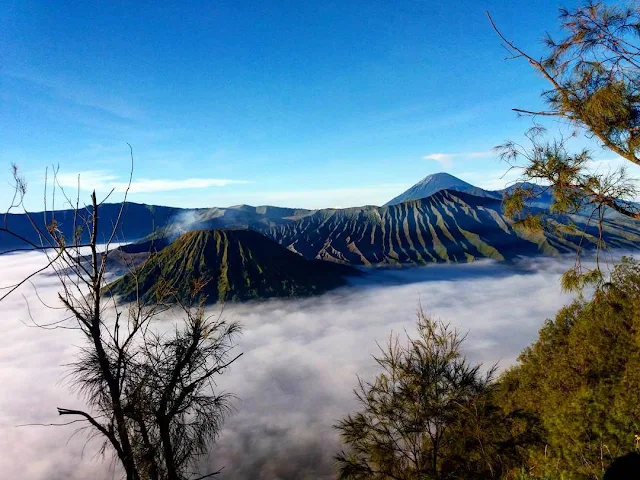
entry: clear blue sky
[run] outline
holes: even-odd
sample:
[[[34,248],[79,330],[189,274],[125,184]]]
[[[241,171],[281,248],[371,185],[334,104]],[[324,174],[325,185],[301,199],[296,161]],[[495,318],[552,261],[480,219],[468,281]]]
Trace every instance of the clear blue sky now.
[[[72,185],[80,172],[83,188],[120,189],[129,171],[127,141],[134,147],[135,160],[133,201],[180,206],[225,206],[240,203],[311,207],[381,204],[429,173],[445,170],[475,184],[498,188],[505,167],[488,151],[508,138],[519,138],[532,120],[516,118],[510,107],[537,107],[544,82],[523,62],[504,60],[505,53],[484,14],[489,9],[505,34],[534,53],[541,51],[540,38],[546,30],[554,32],[558,6],[576,2],[514,0],[388,1],[254,1],[160,2],[130,1],[88,2],[5,0],[0,4],[0,182],[0,205],[9,204],[9,162],[18,162],[30,183],[29,208],[41,207],[44,168],[59,163],[62,184]],[[596,156],[611,159],[614,155],[596,148]]]

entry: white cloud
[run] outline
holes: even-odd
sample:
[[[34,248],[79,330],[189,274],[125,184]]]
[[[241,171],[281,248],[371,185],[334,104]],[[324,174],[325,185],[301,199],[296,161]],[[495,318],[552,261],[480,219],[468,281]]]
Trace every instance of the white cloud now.
[[[558,278],[567,264],[558,259],[535,259],[515,267],[486,263],[378,272],[378,283],[339,289],[319,297],[300,300],[277,300],[225,306],[225,317],[240,320],[245,329],[238,348],[245,354],[218,382],[219,387],[238,395],[237,413],[227,421],[210,463],[217,467],[225,465],[224,479],[332,478],[332,456],[340,446],[332,424],[357,407],[352,394],[357,373],[368,379],[377,371],[371,355],[376,352],[376,341],[383,342],[391,330],[414,332],[414,314],[420,299],[425,309],[469,333],[464,347],[469,358],[489,365],[499,360],[502,368],[513,362],[523,347],[533,342],[543,321],[571,298],[560,292]],[[82,407],[82,401],[66,390],[63,365],[74,357],[80,340],[69,330],[43,331],[26,327],[20,320],[28,321],[24,293],[34,316],[52,321],[63,313],[43,307],[29,285],[0,304],[0,316],[4,319],[0,347],[0,383],[8,394],[0,396],[0,470],[6,478],[70,480],[120,478],[112,473],[111,462],[91,459],[99,447],[97,442],[90,443],[81,455],[86,438],[79,434],[66,444],[75,427],[15,427],[19,424],[57,422],[55,406]],[[43,256],[35,254],[0,256],[1,286],[14,282],[43,262]],[[43,300],[55,304],[56,281],[53,277],[41,276],[34,280]],[[157,324],[170,329],[170,321]]]
[[[478,187],[488,190],[499,190],[522,180],[522,168],[516,168],[510,169],[506,162],[503,169],[480,171],[476,171],[456,172],[455,174],[466,181]],[[640,167],[639,167],[620,157],[609,157],[607,158],[596,158],[587,162],[586,167],[589,171],[602,174],[612,173],[617,169],[624,167],[630,179],[634,180],[640,193]],[[635,200],[640,202],[640,196]]]
[[[456,175],[475,186],[488,190],[500,190],[518,181],[521,174],[520,170],[514,169],[508,170],[505,166],[505,169],[499,170],[475,171],[456,173]]]
[[[453,165],[453,160],[460,159],[465,159],[486,158],[494,156],[496,154],[492,151],[487,151],[483,152],[472,152],[450,153],[432,153],[427,155],[422,158],[428,160],[435,161],[439,163],[445,168],[449,168]]]
[[[46,75],[41,72],[29,71],[14,71],[10,72],[6,71],[2,74],[47,88],[57,96],[75,105],[92,108],[125,120],[135,120],[143,117],[143,111],[137,106],[124,98],[118,97],[104,91],[100,92],[100,87],[81,84],[71,78],[58,75]]]
[[[129,190],[132,193],[146,193],[178,190],[201,189],[212,187],[222,187],[234,184],[246,184],[251,182],[239,180],[208,178],[166,179],[150,179],[142,178],[140,179],[135,179],[131,182]],[[112,190],[118,193],[124,193],[129,185],[126,181],[121,181],[119,177],[107,171],[94,170],[92,171],[85,171],[78,174],[58,174],[58,181],[61,186],[66,188],[77,189],[79,176],[80,186],[81,190],[94,190],[102,192],[108,192]]]
[[[399,183],[394,183],[344,188],[321,188],[305,190],[241,191],[215,191],[205,196],[189,196],[174,194],[163,195],[164,204],[176,205],[184,207],[193,207],[214,206],[223,207],[240,204],[259,205],[275,205],[287,207],[311,209],[352,207],[367,205],[381,205],[411,186],[411,184]]]
[[[640,180],[640,167],[625,159],[619,156],[614,157],[596,157],[586,163],[586,167],[592,172],[601,173],[606,173],[613,172],[621,168],[625,169],[630,177]]]
[[[587,162],[586,167],[591,172],[604,175],[609,174],[621,169],[624,169],[628,178],[635,185],[636,191],[636,197],[627,199],[633,201],[640,202],[640,167],[619,156],[614,157],[605,157],[595,158]]]

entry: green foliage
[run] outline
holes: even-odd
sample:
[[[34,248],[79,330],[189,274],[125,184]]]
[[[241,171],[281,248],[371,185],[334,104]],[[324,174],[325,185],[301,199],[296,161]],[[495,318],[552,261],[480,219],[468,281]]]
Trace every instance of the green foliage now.
[[[640,7],[627,8],[590,1],[572,11],[563,9],[560,16],[562,28],[568,35],[558,42],[548,37],[546,42],[549,49],[549,55],[540,65],[553,81],[553,90],[545,94],[548,103],[556,113],[585,127],[597,136],[610,148],[629,160],[638,163],[638,128],[640,124],[639,106],[640,102],[640,49],[637,44],[640,37]]]
[[[532,474],[549,478],[578,479],[599,479],[614,458],[636,449],[635,435],[640,433],[640,403],[638,395],[640,388],[640,264],[626,257],[620,265],[616,266],[609,282],[598,289],[590,301],[579,300],[559,311],[554,320],[548,320],[540,331],[538,341],[523,352],[517,365],[505,373],[498,381],[500,401],[506,412],[524,412],[538,417],[543,428],[544,443],[530,449],[527,468]]]
[[[525,208],[527,199],[528,199],[534,196],[532,189],[517,185],[509,195],[505,195],[503,199],[503,212],[508,217],[517,217]]]
[[[526,214],[518,219],[514,221],[514,225],[522,228],[529,233],[544,232],[543,216],[540,214],[532,215],[534,214]]]
[[[348,450],[335,457],[340,479],[474,479],[501,478],[510,468],[521,463],[522,447],[532,442],[536,430],[529,417],[518,412],[507,415],[494,403],[493,368],[483,375],[480,365],[470,365],[459,350],[464,339],[459,332],[419,311],[417,324],[418,336],[401,344],[399,338],[392,335],[376,361],[383,370],[372,382],[359,381],[359,389],[355,392],[361,407],[360,411],[345,418],[335,426]]]
[[[539,61],[527,55],[512,44],[509,45],[514,51],[529,60],[530,64],[539,71],[553,88],[542,95],[551,109],[543,114],[560,116],[586,129],[601,140],[605,146],[634,163],[640,164],[638,155],[640,126],[640,10],[637,5],[627,8],[589,0],[574,10],[560,9],[560,21],[565,37],[558,41],[548,36],[545,41],[548,51],[547,57]]]
[[[524,469],[521,469],[520,471],[514,474],[513,479],[514,480],[551,480],[551,478],[547,476],[541,477],[535,475],[529,472]]]
[[[549,36],[544,40],[548,49],[546,57],[540,60],[531,56],[508,40],[494,27],[515,57],[523,58],[549,82],[551,88],[542,94],[550,109],[544,111],[515,110],[522,114],[562,117],[577,127],[584,130],[588,136],[596,136],[606,148],[640,166],[640,9],[637,5],[627,8],[589,0],[574,10],[560,9],[560,21],[565,37],[558,41]],[[603,221],[606,210],[611,209],[624,216],[640,221],[640,210],[633,200],[638,192],[634,181],[627,177],[624,167],[608,173],[589,170],[591,156],[587,150],[572,155],[565,148],[565,139],[548,141],[542,137],[543,128],[536,126],[527,135],[531,141],[531,147],[524,147],[512,141],[497,147],[512,168],[521,169],[521,182],[530,182],[550,188],[553,194],[551,213],[562,215],[581,213],[589,217],[583,232],[593,225],[599,230],[597,235],[583,235],[578,242],[576,272],[568,272],[565,282],[573,287],[588,284],[589,280],[601,281],[593,272],[581,272],[579,257],[583,244],[582,240],[593,240],[598,251],[603,248]],[[516,190],[505,202],[505,213],[513,218],[528,217],[528,205],[537,195],[527,196]]]
[[[544,232],[547,237],[560,236],[571,241],[578,254],[574,268],[565,275],[563,282],[572,289],[581,289],[588,285],[598,284],[602,274],[593,270],[584,270],[580,261],[580,254],[586,247],[595,249],[598,253],[606,247],[605,216],[607,210],[611,209],[633,219],[637,208],[632,202],[637,192],[634,180],[628,177],[624,168],[608,173],[592,173],[586,168],[592,158],[587,150],[573,155],[566,150],[564,141],[545,141],[543,129],[534,128],[527,134],[531,144],[530,149],[511,142],[497,147],[503,159],[513,166],[522,161],[522,185],[517,185],[503,198],[503,207],[505,215],[512,218],[514,225],[519,225],[529,232]],[[548,213],[534,206],[537,199],[549,192],[553,195]],[[574,219],[579,217],[586,219],[579,228]],[[551,230],[551,220],[555,220],[559,223]]]
[[[604,278],[601,270],[597,268],[585,270],[574,268],[563,273],[561,280],[561,286],[564,291],[571,292],[581,292],[586,286],[593,285],[601,286]]]

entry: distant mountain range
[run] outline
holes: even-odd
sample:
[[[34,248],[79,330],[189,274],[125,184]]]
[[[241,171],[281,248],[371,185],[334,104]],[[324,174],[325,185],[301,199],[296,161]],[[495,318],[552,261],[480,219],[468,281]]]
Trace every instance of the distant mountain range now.
[[[373,206],[314,210],[242,205],[225,208],[181,209],[127,203],[115,240],[121,242],[138,241],[120,248],[114,256],[115,263],[133,258],[132,264],[139,265],[148,255],[152,255],[136,273],[143,281],[145,295],[157,288],[158,279],[167,278],[186,285],[201,274],[214,279],[205,292],[213,300],[241,300],[274,296],[305,295],[320,292],[341,284],[350,273],[345,270],[323,270],[317,265],[394,266],[468,262],[484,258],[507,262],[519,256],[552,255],[574,251],[581,239],[576,236],[561,232],[560,228],[549,228],[544,232],[532,233],[517,226],[502,214],[501,198],[511,189],[496,191],[483,190],[448,174],[430,175],[382,207]],[[616,214],[604,220],[604,239],[611,248],[637,249],[640,245],[640,223]],[[99,238],[106,239],[121,207],[111,203],[100,208]],[[26,215],[9,215],[6,224],[34,242],[39,242]],[[55,213],[56,226],[70,238],[81,221],[74,221],[71,210]],[[573,223],[582,229],[588,220],[582,214],[568,217],[549,216],[549,224],[556,227]],[[18,239],[0,231],[0,252],[25,246]],[[533,206],[538,213],[545,214],[552,200],[551,192],[544,192]],[[131,294],[131,277],[124,277],[117,285],[118,293],[126,297]],[[45,216],[41,213],[31,217],[39,228],[45,229]],[[586,243],[597,235],[596,227],[588,227]],[[79,236],[86,242],[89,233],[83,230]]]
[[[35,212],[28,215],[11,213],[1,218],[0,222],[18,236],[11,235],[5,232],[0,232],[0,252],[18,248],[26,248],[30,246],[19,237],[24,238],[37,245],[46,245],[47,231],[47,226],[55,222],[56,227],[70,244],[77,233],[79,243],[89,242],[90,233],[86,227],[88,219],[92,216],[92,207],[80,209],[77,215],[70,209],[53,212]],[[127,202],[124,207],[120,223],[113,241],[118,242],[131,242],[147,236],[163,226],[170,225],[186,215],[192,214],[193,210],[189,210],[171,207],[147,205]],[[121,204],[102,204],[99,209],[98,238],[101,243],[108,241],[121,209]],[[42,237],[39,232],[43,232]]]

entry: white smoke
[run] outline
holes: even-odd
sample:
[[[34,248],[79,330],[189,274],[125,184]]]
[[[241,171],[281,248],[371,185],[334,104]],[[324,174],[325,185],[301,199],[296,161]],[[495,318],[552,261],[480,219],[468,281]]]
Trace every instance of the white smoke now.
[[[195,229],[197,225],[201,220],[199,211],[195,210],[184,210],[171,219],[171,223],[167,227],[167,233],[169,237],[173,238]]]

